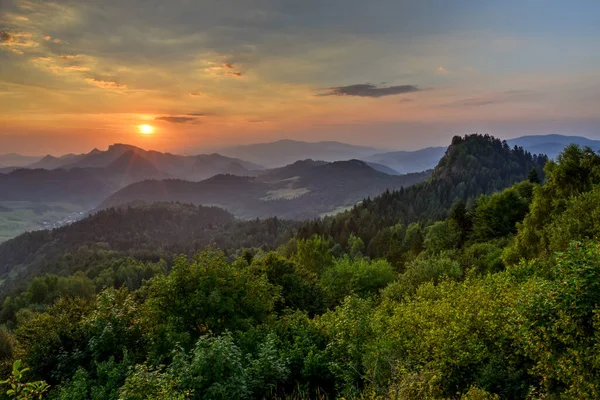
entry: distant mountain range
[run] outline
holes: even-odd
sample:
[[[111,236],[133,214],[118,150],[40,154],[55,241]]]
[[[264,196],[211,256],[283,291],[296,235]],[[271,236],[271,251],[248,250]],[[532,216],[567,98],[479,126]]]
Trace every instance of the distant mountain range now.
[[[312,143],[288,140],[235,147],[224,150],[227,155],[213,154],[186,156],[147,150],[125,144],[115,144],[103,151],[96,149],[84,154],[69,154],[61,157],[47,156],[40,158],[8,154],[0,156],[4,163],[23,163],[34,160],[26,169],[15,167],[0,167],[0,201],[67,202],[93,208],[104,202],[105,206],[138,200],[151,201],[186,201],[198,204],[217,204],[225,207],[238,216],[247,217],[278,215],[293,218],[311,217],[348,207],[364,197],[375,195],[387,189],[394,189],[426,179],[429,173],[415,173],[434,168],[447,149],[441,147],[433,147],[415,151],[383,152],[379,149],[336,142]],[[574,143],[600,151],[600,141],[574,136],[547,135],[543,136],[527,136],[509,140],[509,146],[521,146],[533,154],[546,154],[551,158],[556,157],[568,143]],[[263,165],[271,166],[288,162],[287,166],[265,169]],[[415,172],[408,176],[393,176]]]
[[[26,201],[65,202],[94,207],[112,193],[132,183],[148,179],[161,179],[174,178],[198,181],[219,174],[253,175],[263,167],[242,160],[226,157],[217,154],[193,156],[183,156],[144,150],[137,147],[123,144],[111,145],[105,152],[95,149],[88,153],[79,155],[71,154],[60,157],[47,156],[24,169],[5,168],[0,171],[0,201]]]
[[[141,157],[158,170],[172,177],[190,180],[201,180],[220,173],[252,174],[251,171],[264,169],[261,165],[234,158],[227,157],[217,154],[190,156],[177,155],[155,151],[149,151],[133,146],[125,144],[113,144],[105,151],[95,149],[85,154],[70,154],[60,157],[48,155],[37,162],[29,166],[29,168],[54,169],[61,168],[65,169],[80,168],[101,168],[106,167],[128,152]]]
[[[517,145],[525,149],[534,154],[545,154],[550,158],[556,158],[566,146],[573,143],[582,146],[586,146],[591,148],[596,151],[600,151],[600,140],[594,140],[578,136],[567,136],[554,134],[548,135],[526,136],[508,140],[507,143],[511,146]]]
[[[292,163],[298,160],[307,159],[321,160],[330,162],[354,159],[365,159],[374,154],[382,152],[384,150],[371,147],[357,146],[345,143],[332,141],[314,142],[306,142],[286,139],[272,142],[246,145],[223,148],[218,150],[219,153],[230,157],[237,157],[266,166],[271,168],[284,166]]]
[[[42,158],[38,156],[26,156],[15,153],[10,153],[8,154],[0,154],[0,168],[11,167],[24,167],[36,162]]]
[[[384,165],[392,169],[398,173],[406,173],[425,170],[434,168],[437,164],[439,160],[444,154],[446,150],[446,147],[431,147],[415,151],[398,151],[374,154],[364,159],[367,161]]]
[[[410,186],[429,178],[430,171],[399,176],[386,174],[375,169],[363,161],[355,160],[330,162],[307,160],[302,160],[284,167],[262,171],[253,177],[244,177],[229,175],[218,175],[200,182],[193,182],[169,179],[165,180],[148,180],[130,185],[118,191],[102,203],[101,208],[113,207],[131,203],[176,202],[219,206],[227,209],[235,215],[242,218],[251,218],[273,216],[295,219],[317,217],[323,213],[334,212],[342,208],[354,205],[365,197],[374,196],[388,189],[392,190]]]

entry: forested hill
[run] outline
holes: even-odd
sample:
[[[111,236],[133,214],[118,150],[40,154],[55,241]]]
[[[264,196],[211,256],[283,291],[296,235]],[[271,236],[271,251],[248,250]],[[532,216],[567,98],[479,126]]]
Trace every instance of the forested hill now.
[[[329,235],[345,244],[351,234],[356,234],[368,245],[371,239],[383,228],[419,221],[433,221],[445,218],[454,204],[461,202],[471,205],[477,197],[483,194],[490,194],[508,187],[515,183],[526,179],[534,169],[539,179],[543,179],[543,168],[548,159],[545,155],[533,155],[519,147],[510,148],[507,143],[489,135],[472,134],[454,137],[444,156],[440,160],[429,180],[397,191],[387,191],[373,199],[367,199],[349,211],[330,218],[308,222],[301,229],[299,235],[304,238],[316,234]]]
[[[193,254],[211,244],[225,250],[234,250],[249,247],[270,247],[284,243],[296,230],[299,224],[273,218],[263,220],[243,221],[235,220],[231,214],[221,208],[169,203],[158,203],[151,205],[139,205],[101,211],[87,218],[67,226],[52,230],[37,231],[23,234],[0,245],[0,293],[4,292],[16,283],[40,272],[62,274],[89,269],[87,258],[76,253],[95,253],[95,258],[101,259],[101,254],[109,252],[119,255],[129,255],[144,260],[156,260],[180,254]]]
[[[600,154],[573,144],[544,166],[544,184],[537,173],[526,172],[544,161],[484,136],[456,138],[430,181],[411,196],[449,194],[472,204],[457,203],[446,218],[429,224],[435,214],[423,215],[423,221],[381,228],[368,244],[353,234],[344,242],[326,235],[286,239],[296,224],[275,219],[240,222],[223,210],[175,204],[164,204],[107,210],[63,229],[25,235],[0,247],[3,257],[20,257],[9,273],[0,277],[13,288],[15,276],[34,275],[25,286],[0,303],[0,376],[3,392],[13,387],[38,398],[59,399],[153,400],[182,399],[441,399],[445,400],[600,399],[600,371],[598,365],[600,342]],[[328,220],[330,224],[382,223],[410,198],[407,190],[368,201],[342,217]],[[526,180],[469,202],[478,191],[485,192],[526,174]],[[203,249],[211,236],[225,254],[213,248],[188,256],[196,249]],[[469,178],[461,194],[457,195],[460,176]],[[439,199],[429,210],[449,204]],[[231,249],[248,246],[256,247],[237,252]],[[13,398],[0,392],[1,400]]]

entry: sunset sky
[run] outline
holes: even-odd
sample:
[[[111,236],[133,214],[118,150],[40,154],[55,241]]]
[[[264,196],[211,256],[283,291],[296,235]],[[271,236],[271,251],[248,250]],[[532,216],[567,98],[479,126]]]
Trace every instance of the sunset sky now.
[[[412,149],[434,145],[446,145],[454,134],[486,132],[505,138],[531,134],[576,134],[600,139],[600,1],[506,0],[421,0],[304,0],[300,1],[252,0],[65,0],[58,1],[0,0],[0,154],[13,151],[29,154],[83,152],[121,142],[157,149],[188,153],[240,143],[264,142],[285,138],[313,141],[334,140],[385,148]],[[139,132],[143,123],[154,128],[152,132]]]

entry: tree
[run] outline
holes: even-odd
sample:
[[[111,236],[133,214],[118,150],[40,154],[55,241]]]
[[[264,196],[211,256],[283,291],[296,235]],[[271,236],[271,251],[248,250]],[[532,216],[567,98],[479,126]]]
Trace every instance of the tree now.
[[[45,381],[23,382],[23,376],[30,368],[21,368],[21,360],[16,360],[13,365],[11,375],[7,380],[0,381],[0,385],[9,385],[10,387],[5,393],[17,400],[27,400],[42,399],[43,395],[48,391],[50,387]]]
[[[541,182],[540,177],[539,179],[539,174],[536,168],[532,168],[529,173],[527,178],[529,182],[533,183],[534,184],[540,184]]]

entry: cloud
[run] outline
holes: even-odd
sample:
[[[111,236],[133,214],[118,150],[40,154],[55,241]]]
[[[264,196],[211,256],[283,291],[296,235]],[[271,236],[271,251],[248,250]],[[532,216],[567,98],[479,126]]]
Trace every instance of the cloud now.
[[[85,80],[89,83],[101,88],[108,89],[126,89],[127,87],[126,85],[117,83],[118,82],[101,80],[93,78],[86,78]]]
[[[14,36],[12,36],[9,32],[5,31],[0,31],[0,42],[4,43],[8,43],[16,41],[15,40]]]
[[[240,72],[227,72],[228,75],[236,77],[241,77],[244,75]]]
[[[76,54],[78,55],[60,55],[59,58],[65,60],[71,60],[76,59],[82,56],[80,55]]]
[[[189,96],[194,97],[199,97],[203,96],[203,94],[199,92],[191,92],[190,91]]]
[[[54,43],[62,43],[62,40],[61,40],[57,38],[52,38],[51,36],[47,35],[42,38],[46,41],[50,41]]]
[[[440,66],[436,68],[436,72],[440,74],[447,74],[451,72],[445,67],[441,66]]]
[[[318,93],[317,96],[344,96],[365,97],[376,98],[386,96],[396,95],[409,93],[421,90],[415,85],[382,86],[378,86],[366,83],[368,84],[357,84],[345,86],[333,87],[322,89],[325,92]]]
[[[192,123],[197,121],[197,118],[192,116],[191,117],[181,116],[162,116],[160,117],[156,117],[155,120],[167,122],[172,123]]]
[[[14,52],[18,54],[24,54],[24,52],[20,49],[25,48],[33,48],[39,46],[39,43],[38,43],[32,39],[33,34],[26,32],[9,32],[5,30],[0,30],[0,44],[4,46],[9,50]]]
[[[204,112],[199,112],[195,113],[189,113],[185,115],[197,117],[210,116],[215,114]]]
[[[65,70],[74,71],[89,71],[90,69],[90,68],[77,65],[73,65],[73,66],[64,67]]]
[[[225,68],[232,69],[234,68],[234,65],[230,63],[224,63],[223,65]]]

